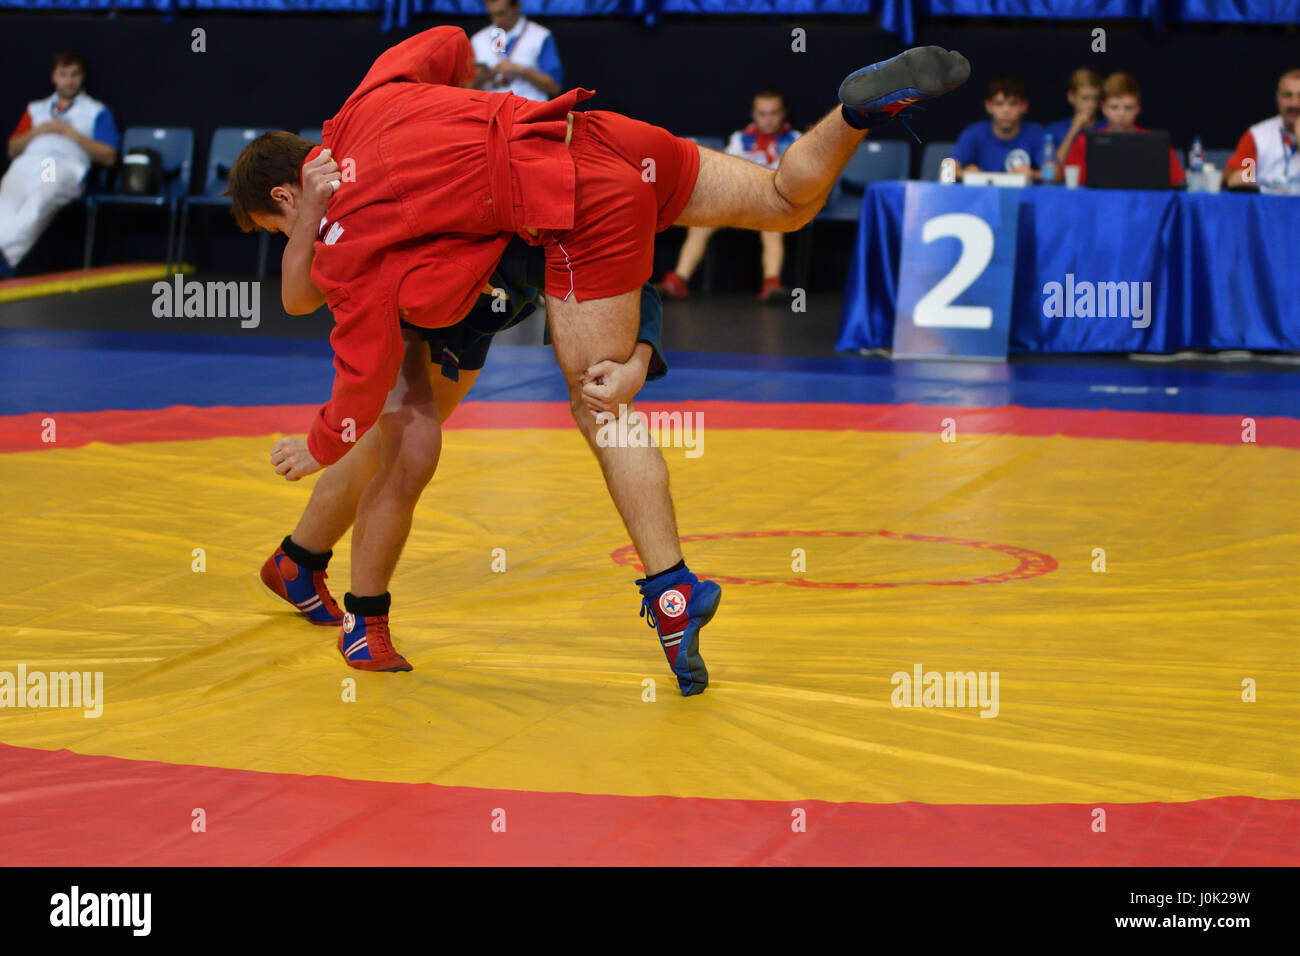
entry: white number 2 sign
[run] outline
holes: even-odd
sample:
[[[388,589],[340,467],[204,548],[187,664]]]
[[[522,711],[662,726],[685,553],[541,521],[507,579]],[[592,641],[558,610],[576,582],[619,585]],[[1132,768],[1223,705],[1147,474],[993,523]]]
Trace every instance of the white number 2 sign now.
[[[988,329],[992,327],[994,316],[993,308],[985,306],[952,305],[953,301],[978,279],[992,260],[994,249],[994,234],[988,223],[979,217],[968,213],[947,213],[930,219],[923,224],[922,240],[928,244],[939,238],[954,237],[960,240],[963,249],[956,264],[934,287],[917,301],[913,314],[915,326],[970,329]]]

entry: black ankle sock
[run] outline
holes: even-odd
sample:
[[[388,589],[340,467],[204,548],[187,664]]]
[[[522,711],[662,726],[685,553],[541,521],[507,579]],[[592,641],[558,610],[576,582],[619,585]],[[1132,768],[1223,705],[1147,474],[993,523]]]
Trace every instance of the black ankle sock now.
[[[358,597],[349,592],[344,594],[344,606],[346,611],[358,617],[365,617],[388,616],[391,602],[391,594],[386,591],[382,595]]]
[[[286,536],[281,545],[281,549],[296,563],[310,570],[317,571],[325,570],[332,556],[332,550],[321,554],[311,552],[292,541],[291,536]]]
[[[684,558],[674,565],[665,570],[652,575],[647,575],[646,582],[650,583],[661,577],[686,569]]]
[[[842,117],[847,124],[856,129],[869,129],[870,127],[866,125],[867,121],[861,116],[850,111],[847,106],[841,106]]]

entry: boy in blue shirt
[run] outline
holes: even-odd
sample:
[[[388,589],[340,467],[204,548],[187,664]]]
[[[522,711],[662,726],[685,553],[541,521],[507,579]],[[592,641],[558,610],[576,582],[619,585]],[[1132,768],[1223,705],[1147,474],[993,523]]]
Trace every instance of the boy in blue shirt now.
[[[1043,127],[1035,123],[1027,123],[1022,120],[1029,105],[1024,83],[1016,77],[1005,76],[996,78],[990,82],[985,102],[989,120],[972,124],[961,133],[952,153],[962,174],[972,171],[1026,173],[1036,180],[1040,178],[1039,167],[1045,135]]]
[[[1046,130],[1053,138],[1057,153],[1058,170],[1063,166],[1076,137],[1093,131],[1098,127],[1102,80],[1096,72],[1087,68],[1079,68],[1072,73],[1066,98],[1073,110],[1072,117],[1058,120],[1047,125]]]

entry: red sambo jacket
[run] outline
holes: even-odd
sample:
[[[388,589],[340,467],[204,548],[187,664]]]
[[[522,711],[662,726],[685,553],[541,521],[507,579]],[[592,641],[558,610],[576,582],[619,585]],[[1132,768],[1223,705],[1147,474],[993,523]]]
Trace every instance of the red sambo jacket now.
[[[466,316],[497,264],[512,234],[527,229],[567,229],[573,226],[575,171],[565,140],[567,112],[592,92],[576,88],[549,102],[535,102],[507,93],[490,93],[460,88],[473,74],[473,54],[466,34],[458,27],[436,27],[404,41],[381,55],[336,116],[323,125],[323,140],[342,169],[344,181],[329,202],[316,246],[311,276],[331,307],[336,325],[331,337],[336,371],[331,400],[319,410],[308,437],[309,451],[322,464],[334,463],[348,450],[349,419],[354,441],[376,422],[403,358],[398,309],[405,309],[409,323],[430,328],[450,326]]]

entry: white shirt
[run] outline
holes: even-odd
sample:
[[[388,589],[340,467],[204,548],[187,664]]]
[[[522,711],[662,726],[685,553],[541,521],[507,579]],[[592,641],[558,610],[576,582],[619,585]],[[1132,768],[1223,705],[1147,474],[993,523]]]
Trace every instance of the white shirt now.
[[[88,138],[104,141],[116,146],[117,133],[112,124],[112,117],[104,105],[84,92],[79,92],[65,111],[59,111],[57,107],[59,100],[57,93],[29,103],[27,109],[29,128],[34,128],[52,119],[62,120]],[[70,137],[57,133],[41,133],[30,140],[22,155],[31,159],[55,159],[58,165],[71,170],[79,181],[90,168],[92,161],[85,149]],[[106,123],[109,131],[105,132]]]
[[[1262,190],[1287,186],[1300,178],[1300,151],[1283,139],[1285,133],[1282,116],[1276,115],[1252,126],[1249,131],[1255,145],[1257,167],[1255,173],[1256,182]]]
[[[471,39],[475,62],[491,67],[507,59],[519,65],[549,73],[563,89],[563,73],[551,31],[521,15],[514,27],[508,33],[495,26],[486,27],[475,33]],[[483,89],[494,92],[507,90],[525,98],[538,101],[550,100],[550,96],[522,76],[491,80]]]

